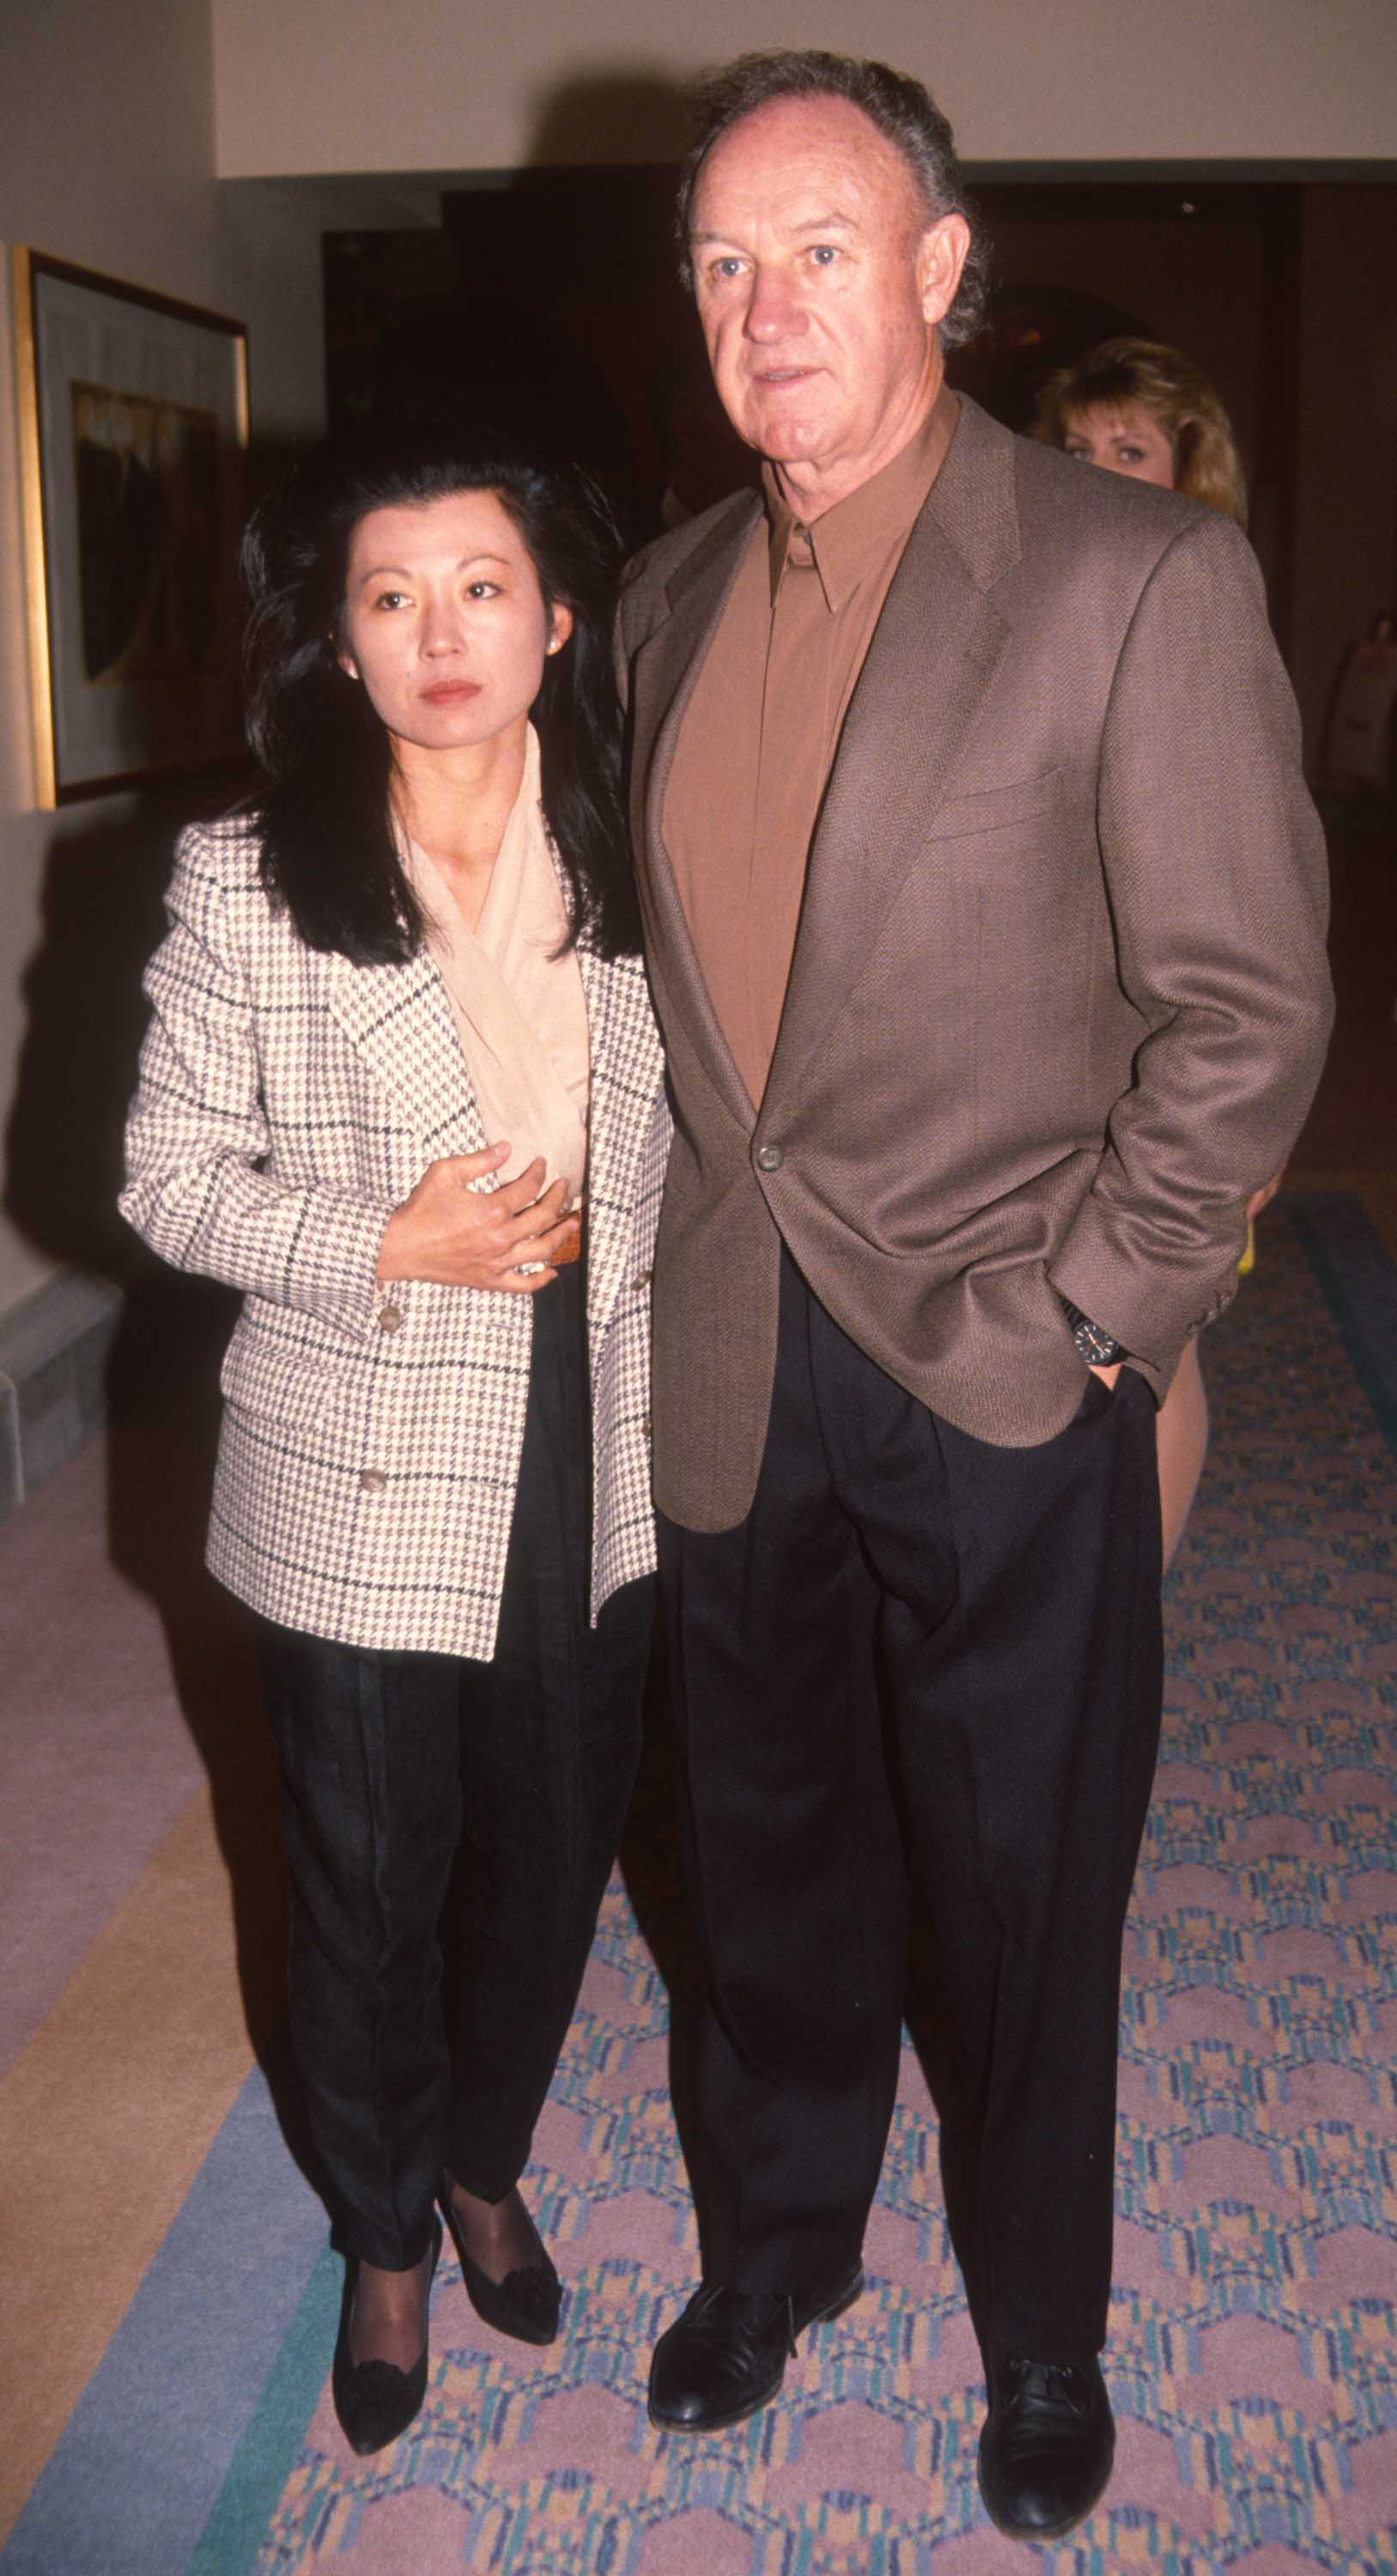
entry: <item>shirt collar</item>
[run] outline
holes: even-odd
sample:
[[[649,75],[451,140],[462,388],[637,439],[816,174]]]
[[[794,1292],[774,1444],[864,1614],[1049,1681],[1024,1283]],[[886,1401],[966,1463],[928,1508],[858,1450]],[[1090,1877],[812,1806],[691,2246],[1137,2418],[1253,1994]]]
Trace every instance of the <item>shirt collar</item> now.
[[[763,465],[762,480],[769,530],[770,591],[773,608],[788,564],[795,568],[814,567],[830,614],[839,614],[871,565],[908,534],[926,500],[950,446],[959,415],[959,401],[944,381],[933,405],[909,441],[882,469],[807,527],[788,503],[770,464]]]

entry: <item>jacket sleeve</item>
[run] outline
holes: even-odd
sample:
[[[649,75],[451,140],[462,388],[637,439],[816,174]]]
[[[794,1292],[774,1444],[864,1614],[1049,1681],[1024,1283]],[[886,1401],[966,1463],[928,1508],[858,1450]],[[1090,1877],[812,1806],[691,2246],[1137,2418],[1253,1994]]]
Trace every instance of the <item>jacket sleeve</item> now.
[[[1140,1357],[1169,1365],[1185,1337],[1229,1302],[1245,1237],[1245,1199],[1283,1164],[1319,1081],[1333,1010],[1325,953],[1327,877],[1323,834],[1301,776],[1298,714],[1267,620],[1259,567],[1238,528],[1212,511],[1196,514],[1165,551],[1143,589],[1118,662],[1103,734],[1097,827],[1123,989],[1147,1025],[1130,1088],[1115,1104],[1097,1176],[1051,1266],[1053,1285]]]
[[[137,1233],[167,1262],[367,1334],[373,1321],[375,1268],[381,1235],[393,1208],[321,1184],[287,1185],[257,1168],[271,1145],[260,1076],[258,1015],[246,958],[232,932],[226,864],[216,837],[195,827],[182,834],[167,903],[171,927],[146,972],[145,988],[153,1010],[126,1132],[126,1182],[118,1205]]]

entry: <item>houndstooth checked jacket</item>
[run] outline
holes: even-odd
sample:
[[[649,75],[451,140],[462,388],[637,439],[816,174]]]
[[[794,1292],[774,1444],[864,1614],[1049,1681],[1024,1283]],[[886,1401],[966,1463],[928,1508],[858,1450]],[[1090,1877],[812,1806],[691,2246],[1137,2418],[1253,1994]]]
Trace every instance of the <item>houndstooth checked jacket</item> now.
[[[375,1260],[385,1222],[434,1159],[480,1150],[486,1141],[441,979],[425,952],[403,965],[363,967],[308,949],[261,889],[256,832],[238,817],[184,832],[167,901],[172,925],[145,978],[153,1011],[128,1129],[123,1215],[163,1259],[246,1292],[223,1368],[224,1416],[207,1549],[211,1570],[237,1595],[277,1623],[350,1644],[488,1657],[493,1651],[523,1429],[532,1334],[531,1297],[413,1282],[375,1294]],[[640,960],[607,961],[580,950],[592,1048],[587,1295],[594,1420],[592,1619],[609,1593],[654,1565],[648,1409],[649,1273],[669,1135],[659,1046]]]

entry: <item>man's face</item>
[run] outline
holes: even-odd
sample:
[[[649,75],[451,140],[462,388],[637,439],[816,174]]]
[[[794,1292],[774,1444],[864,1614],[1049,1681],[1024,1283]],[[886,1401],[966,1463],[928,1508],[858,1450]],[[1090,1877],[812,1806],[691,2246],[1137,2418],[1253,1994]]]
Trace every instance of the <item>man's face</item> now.
[[[841,98],[782,99],[752,112],[718,140],[702,165],[696,186],[690,244],[699,314],[719,395],[742,438],[789,472],[793,490],[828,505],[869,478],[907,442],[932,400],[942,375],[934,328],[953,300],[969,237],[963,219],[951,214],[930,225],[906,163],[860,110]]]

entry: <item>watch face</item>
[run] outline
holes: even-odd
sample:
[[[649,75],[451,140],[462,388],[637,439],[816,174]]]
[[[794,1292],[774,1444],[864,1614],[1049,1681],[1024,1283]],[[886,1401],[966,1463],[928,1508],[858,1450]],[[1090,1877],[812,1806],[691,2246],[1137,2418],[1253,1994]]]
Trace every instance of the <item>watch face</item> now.
[[[1062,1297],[1063,1310],[1080,1355],[1092,1366],[1110,1366],[1125,1356],[1124,1346],[1068,1299]]]
[[[1105,1331],[1083,1318],[1075,1329],[1074,1335],[1078,1348],[1091,1365],[1099,1366],[1112,1365],[1121,1354],[1122,1346]]]

